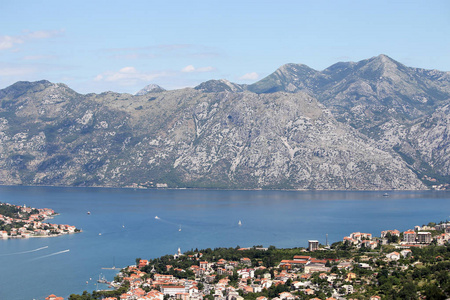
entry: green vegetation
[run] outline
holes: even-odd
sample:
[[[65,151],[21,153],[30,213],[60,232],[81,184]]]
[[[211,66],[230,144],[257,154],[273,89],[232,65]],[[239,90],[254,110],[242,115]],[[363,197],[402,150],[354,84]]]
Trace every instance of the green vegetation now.
[[[40,212],[36,209],[32,209],[31,212],[23,212],[16,206],[10,205],[6,205],[0,202],[0,215],[1,215],[12,218],[21,218],[25,219],[29,217],[29,216],[33,214],[37,214]]]
[[[119,288],[115,290],[109,291],[93,291],[92,294],[85,291],[81,294],[83,295],[72,294],[69,296],[69,300],[99,300],[108,297],[114,297],[119,298],[121,294],[125,293],[128,291],[129,287],[129,283],[125,283]]]

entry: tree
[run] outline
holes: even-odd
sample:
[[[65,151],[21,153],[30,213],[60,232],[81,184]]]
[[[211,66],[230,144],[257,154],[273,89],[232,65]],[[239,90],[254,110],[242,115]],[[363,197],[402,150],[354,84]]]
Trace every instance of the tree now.
[[[427,300],[443,300],[447,299],[447,298],[441,289],[435,284],[428,284],[425,288],[424,293],[423,293]]]
[[[407,281],[403,286],[403,287],[398,294],[398,297],[402,298],[400,299],[410,300],[417,299],[417,292],[415,284],[411,281]]]

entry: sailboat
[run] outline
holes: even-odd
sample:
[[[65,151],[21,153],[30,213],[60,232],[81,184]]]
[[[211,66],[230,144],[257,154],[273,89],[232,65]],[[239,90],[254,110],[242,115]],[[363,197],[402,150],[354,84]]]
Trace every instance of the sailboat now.
[[[242,226],[242,224],[241,220],[239,220],[238,225],[241,226]]]
[[[180,224],[178,231],[181,231],[181,226]]]
[[[106,276],[102,276],[101,278],[102,273],[101,275],[100,273],[99,278],[97,281],[99,283],[108,283],[108,282],[105,277]]]

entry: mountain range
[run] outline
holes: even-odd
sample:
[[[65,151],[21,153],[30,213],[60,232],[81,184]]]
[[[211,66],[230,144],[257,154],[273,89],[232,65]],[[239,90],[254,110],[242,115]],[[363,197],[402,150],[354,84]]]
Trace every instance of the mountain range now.
[[[0,185],[92,186],[149,188],[158,187],[181,188],[266,189],[389,190],[445,189],[450,187],[449,107],[450,101],[450,72],[408,67],[383,54],[360,62],[339,62],[320,72],[301,64],[286,64],[265,78],[251,85],[240,85],[223,79],[207,81],[193,88],[166,90],[154,84],[147,86],[135,95],[121,93],[79,94],[64,84],[45,81],[16,83],[0,91]]]

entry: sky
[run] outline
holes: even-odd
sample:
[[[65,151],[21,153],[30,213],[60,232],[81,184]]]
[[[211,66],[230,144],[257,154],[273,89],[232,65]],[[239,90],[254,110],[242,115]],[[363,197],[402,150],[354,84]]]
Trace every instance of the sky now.
[[[450,1],[366,1],[362,0],[346,1],[293,1],[244,1],[187,0],[177,1],[118,1],[112,0],[42,1],[0,0],[0,90],[18,81],[35,81],[44,79],[57,83],[64,83],[79,93],[99,93],[107,91],[135,93],[148,84],[157,84],[169,90],[195,86],[210,79],[226,79],[232,82],[250,84],[262,79],[286,63],[301,63],[317,70],[322,70],[339,61],[357,61],[384,54],[408,66],[445,71],[450,71]]]

